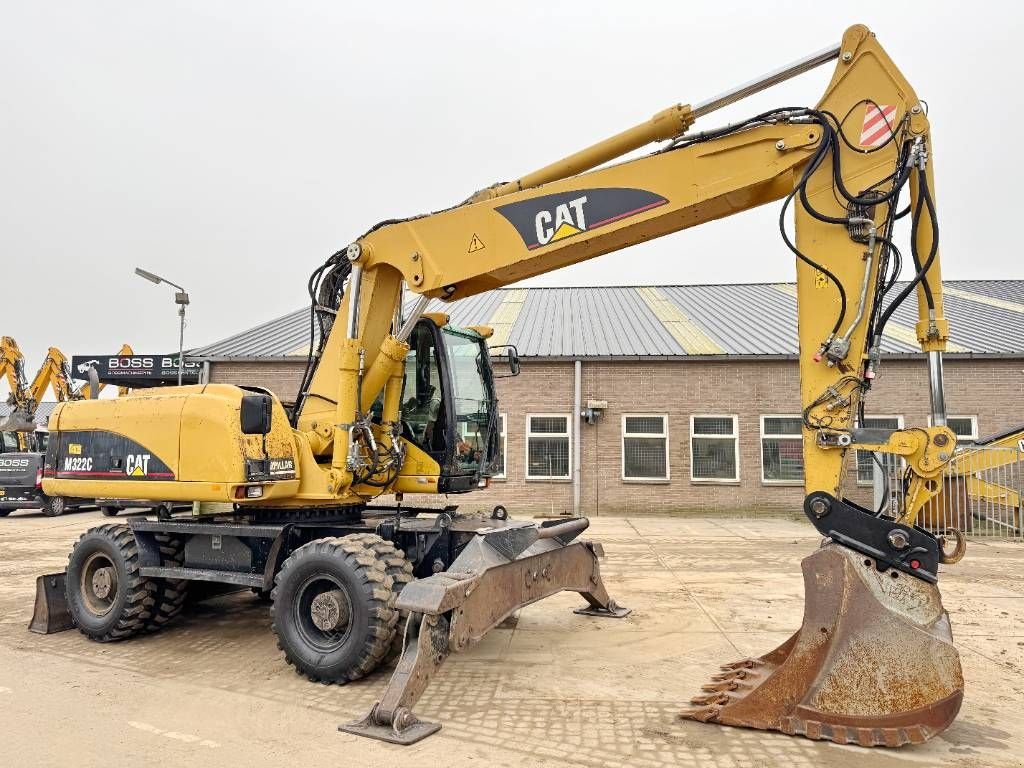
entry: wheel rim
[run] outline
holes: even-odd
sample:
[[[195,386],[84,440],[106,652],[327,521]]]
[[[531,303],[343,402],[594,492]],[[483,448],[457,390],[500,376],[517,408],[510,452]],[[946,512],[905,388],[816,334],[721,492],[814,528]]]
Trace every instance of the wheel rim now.
[[[325,574],[319,574],[308,578],[299,586],[293,606],[294,623],[304,642],[320,652],[331,652],[343,646],[351,634],[353,610],[352,602],[343,584],[335,577]]]
[[[112,609],[118,594],[118,584],[117,571],[111,559],[105,553],[97,552],[89,556],[82,568],[79,581],[80,593],[86,608],[93,614],[98,617],[104,616]]]

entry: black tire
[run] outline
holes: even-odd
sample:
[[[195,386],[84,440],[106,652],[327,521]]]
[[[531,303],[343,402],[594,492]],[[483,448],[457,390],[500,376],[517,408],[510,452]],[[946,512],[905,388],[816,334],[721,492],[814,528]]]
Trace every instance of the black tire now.
[[[148,633],[160,630],[180,614],[186,602],[189,580],[158,578],[152,580],[155,586],[153,607],[150,618],[146,621],[145,629]],[[184,561],[183,543],[181,539],[165,533],[156,533],[154,537],[159,547],[161,556],[161,567],[180,567]]]
[[[50,517],[54,517],[62,515],[67,510],[66,499],[61,496],[45,496],[43,510],[45,516]]]
[[[69,557],[66,579],[66,595],[71,616],[81,632],[96,641],[103,642],[125,639],[143,630],[153,608],[155,587],[152,581],[139,575],[138,548],[130,528],[125,525],[106,524],[87,530],[75,545]],[[104,594],[104,581],[109,586]]]
[[[102,515],[106,517],[116,517],[120,511],[117,507],[107,506],[103,506],[99,509],[101,509]]]
[[[348,538],[359,539],[365,547],[373,551],[385,564],[386,571],[392,578],[392,591],[393,595],[392,606],[404,587],[415,579],[412,563],[406,558],[405,554],[392,543],[375,534],[354,534]],[[392,640],[386,660],[390,661],[401,654],[406,621],[408,615],[407,611],[395,609],[395,623]]]
[[[6,517],[14,510],[0,510],[0,518]]]
[[[346,537],[318,539],[297,549],[285,560],[276,576],[271,608],[272,629],[288,663],[312,681],[345,683],[359,679],[374,670],[388,654],[398,617],[393,607],[392,577],[388,574],[386,563],[355,534]],[[336,626],[323,628],[316,621],[338,621]],[[318,609],[315,602],[325,601]]]

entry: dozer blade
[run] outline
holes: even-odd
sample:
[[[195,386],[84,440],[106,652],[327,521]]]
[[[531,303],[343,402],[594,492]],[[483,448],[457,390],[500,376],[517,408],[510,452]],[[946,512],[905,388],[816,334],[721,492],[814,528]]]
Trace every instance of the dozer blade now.
[[[688,719],[781,732],[844,744],[893,747],[922,743],[949,726],[958,713],[964,693],[959,655],[953,645],[949,621],[936,585],[889,568],[879,572],[873,559],[831,542],[803,560],[805,607],[801,629],[771,653],[725,665],[681,716]]]
[[[37,577],[36,586],[36,593],[33,616],[29,625],[29,631],[41,634],[51,634],[72,629],[74,625],[68,606],[66,596],[66,573],[47,574]]]
[[[517,609],[562,591],[576,591],[586,599],[588,607],[578,612],[620,619],[631,612],[615,604],[604,588],[598,565],[599,545],[572,540],[590,524],[585,518],[549,525],[521,524],[481,531],[466,546],[448,570],[406,585],[396,602],[396,607],[410,612],[405,629],[402,655],[383,695],[363,719],[339,726],[340,731],[403,745],[411,744],[440,730],[441,724],[419,720],[411,711],[448,655],[472,645]]]

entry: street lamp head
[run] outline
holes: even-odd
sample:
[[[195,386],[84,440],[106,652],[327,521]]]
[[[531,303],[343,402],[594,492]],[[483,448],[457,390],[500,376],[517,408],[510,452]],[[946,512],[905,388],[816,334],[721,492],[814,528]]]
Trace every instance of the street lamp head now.
[[[135,274],[155,284],[159,284],[163,282],[163,279],[156,275],[143,269],[137,267],[135,270]]]

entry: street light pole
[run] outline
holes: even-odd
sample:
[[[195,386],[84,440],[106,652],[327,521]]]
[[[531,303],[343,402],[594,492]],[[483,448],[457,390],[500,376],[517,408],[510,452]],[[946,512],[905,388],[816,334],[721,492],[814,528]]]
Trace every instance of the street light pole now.
[[[179,328],[179,348],[178,371],[178,378],[177,383],[180,387],[183,382],[183,344],[185,321],[185,308],[188,303],[188,298],[187,293],[181,292],[176,293],[175,301],[179,306],[178,314],[180,319]],[[179,297],[183,297],[182,301]]]
[[[184,365],[183,346],[185,319],[185,308],[190,302],[189,297],[184,288],[173,282],[148,271],[137,267],[135,270],[135,274],[155,284],[165,283],[176,289],[175,302],[179,307],[178,313],[180,318],[179,329],[179,350],[177,383],[180,387],[183,382],[183,369]]]

